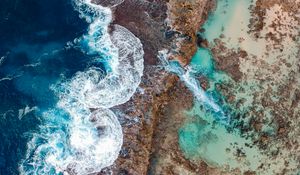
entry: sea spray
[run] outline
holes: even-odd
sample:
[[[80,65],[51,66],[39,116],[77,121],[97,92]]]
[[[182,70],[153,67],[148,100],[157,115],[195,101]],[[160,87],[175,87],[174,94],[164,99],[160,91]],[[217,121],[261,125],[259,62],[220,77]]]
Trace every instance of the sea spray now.
[[[64,78],[57,83],[52,85],[51,88],[58,99],[57,104],[55,108],[42,110],[37,112],[41,117],[42,122],[39,133],[31,133],[32,138],[27,145],[27,152],[26,157],[20,164],[20,174],[46,175],[51,174],[88,174],[98,172],[105,167],[112,165],[117,158],[123,141],[122,129],[116,116],[109,108],[127,102],[135,92],[140,83],[143,72],[143,57],[144,53],[140,40],[124,27],[117,25],[112,26],[114,30],[111,36],[108,33],[108,26],[112,18],[110,9],[92,3],[88,0],[74,0],[74,8],[80,13],[80,17],[86,20],[89,24],[88,33],[78,39],[74,39],[74,43],[79,45],[82,51],[86,54],[91,57],[89,66],[85,71],[77,72],[75,76],[69,80]],[[101,62],[105,65],[105,71],[96,65]],[[91,112],[91,108],[96,109]]]
[[[135,92],[141,80],[141,77],[143,73],[143,51],[141,42],[132,33],[122,26],[116,25],[115,24],[111,39],[113,46],[118,48],[117,54],[113,53],[108,55],[113,56],[107,62],[111,68],[107,71],[107,75],[103,77],[102,72],[96,67],[92,67],[84,72],[78,72],[77,74],[70,82],[73,91],[69,91],[73,97],[83,101],[87,108],[109,108],[127,102]],[[93,42],[88,44],[92,46],[94,52],[98,47]]]
[[[195,76],[196,71],[191,67],[187,66],[188,67],[182,67],[178,61],[172,60],[168,60],[168,51],[166,50],[161,50],[159,53],[159,58],[164,69],[169,72],[176,74],[185,84],[194,95],[197,100],[204,104],[204,105],[208,110],[212,110],[214,113],[215,119],[220,122],[227,125],[229,122],[229,115],[226,115],[221,106],[219,106],[209,94],[207,94],[196,79]]]

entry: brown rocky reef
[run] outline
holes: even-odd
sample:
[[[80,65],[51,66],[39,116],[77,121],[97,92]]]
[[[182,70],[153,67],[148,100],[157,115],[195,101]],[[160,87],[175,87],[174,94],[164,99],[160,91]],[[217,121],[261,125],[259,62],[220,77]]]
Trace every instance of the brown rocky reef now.
[[[256,0],[251,9],[251,17],[248,33],[255,42],[264,44],[267,48],[261,48],[263,52],[256,54],[250,52],[245,48],[233,49],[226,45],[225,34],[215,40],[214,44],[208,43],[205,39],[197,38],[196,34],[201,24],[205,19],[210,9],[214,7],[215,0],[93,0],[95,2],[112,8],[114,16],[113,24],[118,24],[127,28],[142,41],[145,53],[145,69],[141,85],[132,99],[128,102],[113,109],[119,115],[124,134],[124,143],[119,157],[114,165],[104,170],[100,174],[124,174],[140,175],[147,174],[151,175],[193,174],[209,175],[226,174],[210,167],[200,160],[196,162],[192,162],[184,158],[178,145],[178,130],[185,121],[185,115],[182,111],[191,107],[193,98],[191,94],[177,78],[161,69],[157,58],[158,50],[167,49],[171,52],[170,59],[176,59],[183,65],[187,65],[197,48],[197,44],[209,48],[213,54],[216,68],[228,74],[233,80],[225,84],[221,84],[218,89],[234,109],[238,109],[243,112],[242,121],[246,119],[250,123],[245,125],[240,124],[236,126],[242,132],[254,134],[248,135],[263,153],[267,155],[266,163],[261,165],[262,170],[269,169],[274,161],[283,160],[284,170],[279,166],[275,168],[278,174],[284,174],[299,162],[299,143],[300,89],[299,43],[300,19],[299,15],[300,0]],[[243,174],[257,174],[254,172],[246,172]],[[228,174],[242,174],[238,171]],[[202,87],[207,88],[205,82]]]
[[[116,0],[112,1],[100,0],[94,0],[95,3],[111,7],[114,17],[112,24],[118,24],[124,26],[137,36],[142,41],[145,53],[144,57],[145,61],[145,67],[144,74],[140,87],[132,99],[128,102],[113,109],[115,112],[120,114],[120,120],[123,128],[124,136],[124,143],[119,157],[114,165],[104,170],[100,174],[130,174],[134,175],[151,174],[177,174],[182,171],[190,174],[202,172],[206,171],[206,165],[197,166],[192,164],[184,158],[179,148],[177,141],[177,132],[184,119],[184,115],[181,111],[191,106],[193,98],[191,94],[178,79],[177,77],[166,72],[159,67],[159,61],[157,57],[158,51],[165,49],[170,50],[172,58],[177,60],[183,65],[188,64],[197,47],[197,39],[196,35],[201,23],[201,15],[207,3],[207,0],[195,0],[191,1],[181,0],[143,0]]]

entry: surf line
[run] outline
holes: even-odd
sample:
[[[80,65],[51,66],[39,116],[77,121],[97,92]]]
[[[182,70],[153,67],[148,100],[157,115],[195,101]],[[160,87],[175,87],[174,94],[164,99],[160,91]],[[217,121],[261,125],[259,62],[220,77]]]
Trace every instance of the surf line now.
[[[41,112],[43,124],[40,126],[39,133],[31,133],[32,139],[28,142],[26,156],[19,166],[20,173],[25,175],[32,174],[36,175],[63,174],[75,174],[82,175],[99,172],[104,168],[110,166],[117,158],[123,142],[123,136],[122,129],[117,117],[109,108],[125,103],[132,97],[140,83],[144,68],[143,61],[144,52],[142,44],[140,40],[126,28],[119,25],[112,25],[113,31],[111,35],[108,32],[108,27],[112,19],[112,13],[110,9],[93,3],[89,0],[73,0],[74,7],[79,13],[81,18],[85,19],[89,26],[87,33],[80,38],[73,40],[80,46],[82,51],[91,57],[91,66],[84,71],[77,72],[74,77],[68,80],[62,80],[50,87],[59,98],[56,107]],[[101,63],[105,64],[105,70],[103,70],[94,63]]]

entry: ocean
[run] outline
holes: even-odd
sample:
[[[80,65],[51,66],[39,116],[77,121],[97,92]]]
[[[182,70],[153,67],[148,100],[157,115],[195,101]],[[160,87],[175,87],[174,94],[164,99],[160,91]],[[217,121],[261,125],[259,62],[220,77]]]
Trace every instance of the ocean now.
[[[123,140],[122,130],[116,114],[109,108],[127,102],[134,93],[140,82],[143,71],[143,51],[141,41],[123,26],[115,25],[113,34],[108,35],[108,26],[111,21],[111,13],[110,9],[92,3],[88,0],[63,1],[59,0],[45,1],[41,0],[13,1],[6,0],[0,2],[0,41],[0,86],[1,90],[0,117],[0,174],[34,174],[38,175],[61,174],[85,174],[99,172],[103,168],[111,165],[118,156]]]
[[[0,114],[0,174],[6,175],[11,174],[18,174],[18,164],[24,158],[27,148],[27,143],[30,139],[30,133],[38,131],[39,126],[42,122],[38,111],[53,107],[57,100],[51,90],[49,89],[50,85],[61,79],[61,75],[68,77],[72,76],[76,71],[84,69],[85,65],[84,61],[86,58],[82,52],[73,48],[67,49],[67,43],[80,36],[85,32],[87,25],[84,20],[78,18],[78,12],[74,11],[71,2],[58,0],[48,1],[33,0],[23,1],[17,1],[5,0],[0,2],[0,39],[1,43],[0,48],[1,61],[0,66],[0,87],[1,91]]]

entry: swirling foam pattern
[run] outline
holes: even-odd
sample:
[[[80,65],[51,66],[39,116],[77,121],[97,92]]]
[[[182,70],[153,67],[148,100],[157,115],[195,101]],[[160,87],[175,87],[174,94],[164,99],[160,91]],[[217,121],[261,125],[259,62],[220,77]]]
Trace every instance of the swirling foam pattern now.
[[[51,87],[58,97],[57,108],[51,109],[41,112],[42,120],[44,125],[40,127],[40,132],[32,134],[32,138],[28,145],[28,150],[25,158],[20,165],[20,170],[21,174],[47,175],[50,174],[76,174],[83,175],[101,171],[105,167],[112,165],[117,158],[123,142],[123,138],[122,129],[116,115],[108,108],[127,102],[135,92],[140,83],[143,72],[143,57],[144,53],[140,40],[124,27],[118,25],[114,25],[114,30],[111,36],[108,33],[108,26],[111,20],[111,10],[92,3],[88,0],[74,0],[74,8],[80,13],[80,17],[84,18],[90,25],[87,34],[80,38],[74,41],[80,44],[82,50],[91,57],[90,67],[86,71],[78,72],[72,79],[57,83]],[[96,65],[100,62],[105,65],[105,72]],[[92,113],[91,108],[96,109]]]
[[[140,82],[143,71],[143,51],[141,42],[132,33],[122,26],[114,25],[114,31],[111,38],[112,45],[118,48],[118,55],[114,52],[116,49],[110,54],[110,58],[108,60],[110,66],[106,76],[103,79],[103,73],[95,67],[90,68],[85,72],[80,72],[72,79],[70,83],[73,90],[70,95],[85,102],[82,102],[89,108],[109,108],[124,103],[129,100],[134,93]],[[90,54],[95,53],[105,52],[100,49],[98,42],[91,41],[86,35],[83,39],[88,41],[90,46],[89,52]],[[97,34],[90,29],[90,36],[97,36]]]

